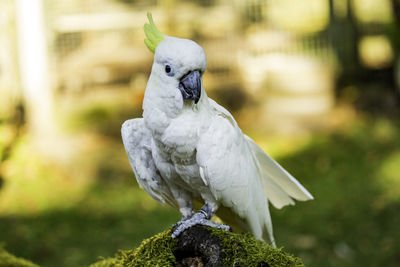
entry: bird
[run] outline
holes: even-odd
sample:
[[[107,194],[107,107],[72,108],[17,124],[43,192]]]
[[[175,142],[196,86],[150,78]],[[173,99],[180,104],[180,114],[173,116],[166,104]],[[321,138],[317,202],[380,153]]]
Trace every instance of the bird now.
[[[144,25],[145,38],[144,42],[148,49],[155,54],[150,75],[146,87],[142,107],[143,111],[142,118],[136,118],[125,121],[122,125],[121,131],[123,143],[138,184],[156,201],[169,204],[181,212],[182,218],[172,229],[172,237],[176,238],[185,230],[195,225],[204,225],[229,231],[250,232],[257,239],[276,246],[269,208],[269,202],[276,208],[295,204],[294,200],[304,201],[313,199],[312,195],[290,174],[273,159],[264,152],[253,140],[242,132],[231,113],[207,96],[202,79],[207,63],[205,53],[201,46],[191,40],[174,37],[162,34],[155,25],[151,13],[147,13],[149,22]],[[226,224],[210,221],[215,215]],[[195,207],[201,207],[196,212]]]

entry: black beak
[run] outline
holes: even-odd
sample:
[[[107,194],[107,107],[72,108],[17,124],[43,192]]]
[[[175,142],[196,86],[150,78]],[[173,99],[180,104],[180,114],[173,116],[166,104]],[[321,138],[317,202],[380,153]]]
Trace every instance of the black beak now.
[[[188,100],[193,100],[197,104],[200,98],[201,92],[201,75],[199,70],[195,70],[190,72],[181,78],[179,85],[179,89],[181,92],[183,99]]]

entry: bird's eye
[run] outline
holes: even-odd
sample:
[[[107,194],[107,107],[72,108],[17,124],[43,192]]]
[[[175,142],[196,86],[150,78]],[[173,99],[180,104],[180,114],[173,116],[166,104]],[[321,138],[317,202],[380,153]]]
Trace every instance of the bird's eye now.
[[[165,71],[168,76],[174,76],[174,73],[171,65],[170,64],[166,64],[165,67]]]

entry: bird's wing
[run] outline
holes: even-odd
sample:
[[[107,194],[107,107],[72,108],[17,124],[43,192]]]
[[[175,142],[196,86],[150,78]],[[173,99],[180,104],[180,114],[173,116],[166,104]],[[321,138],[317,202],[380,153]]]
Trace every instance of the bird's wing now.
[[[301,201],[312,200],[313,196],[290,174],[274,160],[270,157],[249,137],[245,136],[248,144],[252,151],[254,159],[257,162],[260,174],[263,184],[264,190],[269,200],[275,207],[279,209],[287,205],[294,205],[293,198]]]
[[[196,159],[202,173],[214,197],[224,208],[228,208],[246,222],[247,226],[244,230],[250,230],[256,238],[261,239],[267,234],[273,243],[272,229],[272,225],[269,212],[267,199],[262,188],[257,166],[253,158],[251,150],[243,134],[233,118],[225,109],[211,100],[210,101],[214,116],[211,119],[209,128],[201,137],[197,147]],[[225,218],[221,216],[223,220],[230,224],[232,223],[231,218]]]
[[[270,202],[277,208],[281,208],[287,205],[294,205],[294,202],[292,198],[303,201],[313,199],[312,195],[291,175],[274,160],[265,153],[252,139],[245,135],[244,134],[247,146],[251,150],[251,155],[257,167],[258,177],[261,179],[265,194]],[[237,127],[237,125],[231,114],[221,106],[211,100],[210,102],[214,110],[229,120],[233,126]]]
[[[175,208],[177,206],[167,184],[165,182],[160,175],[154,163],[151,150],[151,132],[145,127],[143,118],[138,118],[125,121],[122,126],[121,131],[123,142],[132,168],[136,177],[138,184],[147,191],[148,194],[154,199],[164,204],[166,202]]]
[[[247,154],[246,147],[244,144],[244,138],[240,138],[240,133],[223,117],[219,117],[213,118],[210,126],[207,131],[202,135],[196,148],[196,159],[200,169],[200,175],[206,185],[208,185],[215,199],[220,200],[228,206],[236,206],[236,202],[247,198],[249,192],[242,189],[248,187],[249,181],[248,177],[244,175],[246,167],[246,160],[245,155],[251,156],[251,154]],[[229,192],[224,191],[229,190]]]

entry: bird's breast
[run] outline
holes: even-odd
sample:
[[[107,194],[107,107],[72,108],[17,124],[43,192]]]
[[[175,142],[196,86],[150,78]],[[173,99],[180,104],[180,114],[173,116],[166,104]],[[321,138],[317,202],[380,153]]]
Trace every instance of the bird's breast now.
[[[175,166],[181,165],[182,166],[186,166],[196,164],[196,155],[194,150],[192,153],[185,154],[173,153],[171,156],[171,160]]]
[[[190,109],[184,109],[177,117],[169,119],[167,127],[162,130],[161,134],[153,134],[156,155],[152,155],[157,158],[156,164],[162,174],[172,182],[181,184],[182,182],[190,188],[197,188],[203,184],[199,171],[199,167],[196,160],[197,148],[201,135],[206,131],[209,126],[210,121],[205,117],[209,114],[200,108],[196,110]]]
[[[188,157],[191,157],[195,151],[196,147],[198,143],[201,132],[202,123],[192,114],[182,114],[182,115],[170,120],[170,122],[168,126],[160,137],[160,142],[168,149],[174,151],[175,157],[180,158],[183,160]]]

